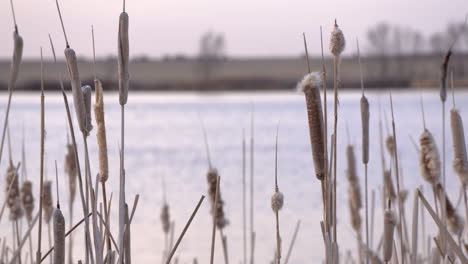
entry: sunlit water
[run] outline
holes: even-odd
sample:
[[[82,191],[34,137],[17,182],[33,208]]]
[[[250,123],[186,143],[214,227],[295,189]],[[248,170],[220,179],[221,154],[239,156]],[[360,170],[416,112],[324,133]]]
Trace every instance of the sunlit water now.
[[[283,240],[283,256],[285,256],[297,221],[302,220],[301,228],[289,263],[319,263],[324,257],[323,241],[319,223],[323,217],[320,184],[314,175],[304,97],[291,91],[270,93],[232,93],[210,94],[174,93],[131,93],[126,109],[125,166],[127,174],[126,196],[129,204],[133,203],[134,195],[141,194],[132,227],[132,257],[135,263],[161,262],[164,243],[160,214],[163,196],[161,179],[165,178],[171,217],[175,222],[174,240],[180,233],[201,195],[206,195],[207,188],[206,175],[208,165],[203,142],[202,131],[198,115],[202,118],[206,126],[213,165],[219,170],[221,177],[221,190],[229,223],[224,232],[228,236],[229,256],[232,263],[242,262],[242,137],[244,129],[249,150],[251,110],[254,105],[255,161],[255,202],[256,263],[269,263],[273,258],[275,247],[275,218],[270,206],[270,198],[274,191],[274,145],[276,129],[279,121],[278,177],[280,190],[285,194],[284,208],[280,211],[281,233]],[[359,103],[360,92],[342,92],[340,96],[338,127],[338,236],[341,254],[351,249],[355,255],[355,234],[351,228],[347,198],[347,182],[345,178],[345,146],[350,143],[355,146],[360,181],[364,183],[363,167],[360,162],[361,152],[361,132]],[[402,186],[410,191],[423,184],[427,194],[430,188],[420,177],[416,150],[409,137],[417,139],[422,130],[421,114],[419,104],[419,92],[397,92],[393,94],[400,164],[402,171]],[[34,181],[35,195],[38,200],[40,137],[40,98],[38,94],[14,94],[10,118],[11,142],[14,162],[20,160],[22,132],[24,127],[28,177]],[[63,171],[63,164],[67,134],[64,104],[61,95],[46,93],[46,166],[48,179],[54,179],[54,159],[58,162],[60,197],[68,222],[68,186]],[[380,190],[382,183],[378,126],[379,115],[390,117],[389,97],[387,92],[367,94],[371,105],[371,136],[369,174],[369,190],[375,191],[376,201],[373,247],[377,247],[382,229]],[[201,264],[209,261],[212,219],[209,213],[209,200],[206,198],[176,253],[179,263],[191,263],[196,256]],[[116,94],[106,94],[106,123],[109,152],[110,176],[107,191],[113,193],[111,230],[117,238],[118,175],[119,170],[118,149],[120,142],[120,108]],[[427,126],[433,134],[441,151],[442,134],[441,107],[437,91],[423,92]],[[460,183],[452,169],[451,132],[447,129],[447,183],[451,199],[456,203]],[[92,175],[96,175],[98,166],[96,137],[94,129],[89,138]],[[463,119],[467,121],[468,93],[458,92],[456,101]],[[11,242],[11,225],[4,216],[0,228],[0,234]],[[75,261],[82,257],[82,235],[75,235]],[[223,263],[220,241],[217,234],[215,263]],[[9,148],[5,145],[1,167],[2,175],[6,170]],[[74,222],[82,217],[81,205],[77,195]],[[329,132],[332,127],[332,100],[328,100]],[[407,217],[410,222],[413,195],[411,191],[407,206]],[[78,135],[80,161],[83,167],[83,139]],[[43,238],[43,252],[50,247],[46,234]],[[426,215],[427,229],[434,233],[432,222]],[[6,97],[2,95],[2,123]],[[383,125],[385,135],[391,129],[390,125]],[[82,226],[75,233],[82,234]],[[453,106],[449,99],[447,109]],[[247,172],[247,184],[251,176]],[[5,189],[3,180],[0,188]]]

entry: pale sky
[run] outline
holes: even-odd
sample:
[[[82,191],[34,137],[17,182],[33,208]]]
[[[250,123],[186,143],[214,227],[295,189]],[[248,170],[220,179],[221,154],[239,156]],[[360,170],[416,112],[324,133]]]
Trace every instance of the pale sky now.
[[[328,47],[328,39],[335,17],[348,40],[347,53],[355,53],[355,37],[360,39],[364,50],[366,43],[366,32],[369,27],[383,21],[420,30],[427,36],[432,32],[443,31],[447,23],[463,21],[468,9],[468,0],[343,0],[325,1],[303,0],[127,0],[127,9],[130,19],[130,47],[132,56],[147,55],[153,57],[160,57],[165,54],[185,53],[192,56],[197,53],[199,35],[208,30],[224,32],[226,40],[226,49],[228,56],[284,56],[297,55],[303,52],[302,32],[307,32],[310,53],[318,53],[320,46],[319,26],[323,24],[325,47]],[[117,38],[118,18],[122,8],[122,2],[115,0],[61,0],[60,4],[70,44],[80,56],[92,56],[91,35],[91,23],[95,27],[97,56],[115,55],[117,47]],[[39,57],[39,46],[44,46],[46,57],[51,55],[47,34],[51,33],[57,48],[63,51],[64,41],[54,0],[14,0],[17,20],[20,32],[25,42],[24,57]],[[10,58],[12,51],[12,36],[13,24],[9,0],[1,0],[0,5],[0,59]]]

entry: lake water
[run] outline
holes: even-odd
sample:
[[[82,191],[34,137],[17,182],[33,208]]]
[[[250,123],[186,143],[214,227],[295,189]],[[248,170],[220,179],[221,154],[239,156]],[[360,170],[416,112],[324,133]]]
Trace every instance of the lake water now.
[[[126,110],[125,166],[127,173],[127,200],[131,205],[134,195],[141,194],[132,229],[132,250],[134,263],[160,262],[164,241],[160,217],[162,201],[162,177],[165,178],[171,217],[175,222],[175,238],[179,234],[201,195],[205,195],[207,190],[206,174],[207,163],[198,113],[206,125],[213,164],[220,171],[222,196],[225,201],[225,211],[230,223],[226,228],[231,263],[239,263],[242,259],[242,136],[244,129],[248,140],[250,133],[250,117],[253,104],[255,123],[255,228],[257,234],[256,253],[257,263],[269,263],[273,258],[275,246],[275,220],[270,205],[270,198],[274,191],[274,147],[276,127],[280,121],[279,136],[278,173],[280,189],[285,196],[284,208],[280,211],[281,231],[283,242],[283,256],[285,256],[297,219],[303,222],[289,263],[319,263],[323,258],[323,242],[319,223],[322,218],[322,207],[320,185],[314,175],[304,96],[293,92],[274,92],[270,93],[218,93],[208,94],[186,93],[131,93]],[[338,145],[338,235],[341,253],[356,249],[355,236],[350,224],[345,174],[345,147],[349,142],[355,146],[359,177],[363,184],[363,168],[360,163],[361,151],[361,132],[359,103],[360,92],[345,92],[340,93]],[[405,189],[413,190],[420,185],[430,188],[419,175],[418,156],[409,136],[417,140],[422,130],[422,124],[419,103],[419,92],[394,92],[394,104],[398,145],[402,171],[402,183]],[[40,98],[38,94],[14,94],[10,118],[13,160],[20,161],[22,131],[24,126],[28,174],[34,183],[34,188],[38,191],[40,140]],[[62,169],[67,134],[64,105],[60,94],[46,93],[46,151],[47,177],[52,180],[54,159],[58,161],[61,200],[67,200],[67,184]],[[190,263],[196,257],[200,263],[208,263],[211,237],[211,219],[208,199],[206,199],[195,218],[176,254],[180,263]],[[117,94],[105,94],[105,105],[110,172],[108,192],[113,192],[112,229],[116,236],[118,185],[118,145],[120,141],[120,109]],[[368,96],[371,106],[371,135],[369,175],[369,190],[376,190],[376,196],[380,197],[381,174],[378,126],[379,114],[390,116],[388,92],[369,92]],[[442,144],[441,108],[437,90],[423,92],[427,127],[433,134],[441,151]],[[452,169],[451,132],[447,129],[447,183],[451,200],[456,201],[460,184]],[[89,139],[92,175],[96,175],[98,166],[96,137],[94,129]],[[382,227],[380,199],[376,199],[374,248],[380,238]],[[457,95],[457,105],[464,120],[468,120],[468,93],[460,91]],[[82,236],[75,236],[75,261],[81,256]],[[10,235],[10,225],[4,218],[0,226],[1,237]],[[218,234],[215,263],[224,263]],[[8,155],[6,146],[0,170],[5,173]],[[75,223],[82,212],[78,198],[75,207]],[[4,93],[0,98],[2,123],[6,97]],[[80,160],[83,165],[82,139],[78,137]],[[426,216],[429,230],[435,234],[435,229]],[[408,222],[411,215],[410,202],[407,207]],[[332,100],[329,100],[329,113],[332,114]],[[349,129],[349,140],[346,131],[346,125]],[[45,249],[49,243],[44,239]],[[447,108],[452,108],[450,99]],[[3,190],[5,181],[0,181]]]

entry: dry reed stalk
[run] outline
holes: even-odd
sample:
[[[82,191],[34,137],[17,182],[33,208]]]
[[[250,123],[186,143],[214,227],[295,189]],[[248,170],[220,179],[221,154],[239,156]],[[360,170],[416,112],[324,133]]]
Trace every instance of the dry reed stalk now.
[[[184,228],[181,234],[178,238],[173,249],[171,251],[168,258],[167,259],[166,264],[169,264],[178,247],[184,236],[189,227],[190,226],[193,219],[197,213],[199,208],[204,200],[205,196],[203,195],[202,195],[197,205],[189,219]]]
[[[254,109],[252,104],[251,121],[251,125],[250,148],[250,231],[249,229],[251,237],[250,242],[250,264],[254,264],[254,260],[255,242],[256,235],[254,227]]]
[[[317,71],[306,75],[298,85],[298,89],[305,94],[309,127],[309,132],[312,149],[313,159],[316,177],[322,181],[324,178],[324,165],[325,167],[324,158],[324,131],[322,107],[320,92],[320,88],[322,84],[321,75]]]
[[[242,221],[243,237],[243,264],[247,264],[247,243],[246,222],[246,146],[245,133],[245,129],[243,129],[242,140],[242,215],[243,223]]]
[[[334,57],[334,129],[333,136],[334,134],[333,146],[334,150],[333,173],[334,171],[333,180],[333,241],[336,241],[337,226],[336,219],[336,188],[337,184],[336,180],[337,170],[337,160],[336,156],[337,150],[337,137],[338,115],[338,96],[339,74],[340,56],[343,51],[345,47],[345,39],[343,33],[337,24],[335,19],[334,29],[331,34],[329,48]]]
[[[215,241],[216,222],[216,218],[217,210],[212,210],[213,218],[212,234],[211,241],[211,249],[210,260],[210,264],[213,264],[214,259]],[[219,187],[220,177],[221,176],[217,175],[216,186],[214,200],[214,206],[211,206],[215,208],[217,207],[217,206],[219,195],[218,196]]]
[[[392,123],[392,132],[394,150],[394,154],[393,158],[395,165],[395,171],[397,183],[397,193],[400,193],[400,183],[398,159],[398,151],[396,139],[396,135],[395,120],[394,116],[393,105],[392,95],[390,92],[390,103],[391,107]],[[401,227],[397,230],[399,230],[400,241],[401,251],[401,263],[404,264],[405,262],[405,255],[403,239],[402,229]],[[400,199],[398,199],[398,201],[399,223],[403,223],[403,220],[402,215],[403,207],[402,203]]]
[[[291,242],[288,248],[288,250],[286,256],[284,260],[284,264],[287,264],[292,253],[292,251],[294,247],[297,236],[298,233],[300,228],[301,220],[298,220],[296,224],[296,225]]]
[[[417,263],[418,251],[418,223],[419,225],[418,219],[418,215],[419,211],[418,206],[419,206],[418,201],[419,201],[416,193],[415,193],[414,197],[413,206],[412,233],[412,237],[411,258],[411,263]]]
[[[461,237],[464,227],[464,220],[457,214],[456,209],[453,205],[449,198],[447,196],[441,184],[438,184],[436,188],[439,196],[439,200],[441,201],[445,200],[446,202],[446,210],[447,224],[448,228],[452,233],[458,237]]]
[[[41,246],[42,224],[42,218],[43,200],[44,178],[44,152],[45,130],[45,124],[44,126],[45,118],[45,114],[44,107],[45,109],[44,88],[44,81],[43,74],[44,76],[43,66],[42,51],[41,47],[41,111],[40,115],[41,121],[41,136],[40,159],[40,180],[39,211],[39,217],[38,236],[38,240],[36,256],[36,263],[40,263],[41,257]]]
[[[24,45],[22,37],[19,35],[18,28],[16,21],[15,13],[13,4],[13,0],[10,0],[11,9],[13,17],[14,26],[13,39],[14,45],[12,61],[10,70],[10,74],[8,82],[8,99],[3,127],[2,138],[0,146],[0,163],[2,155],[4,143],[9,116],[11,106],[11,102],[14,88],[16,87],[16,82],[18,78],[19,73],[19,69],[22,59],[23,47]]]
[[[432,208],[425,197],[424,196],[418,188],[417,193],[418,195],[426,209],[429,213],[439,228],[440,233],[444,233],[448,243],[450,247],[462,262],[463,263],[468,263],[468,260],[464,254],[462,250],[453,239],[444,225]]]
[[[18,249],[15,250],[11,259],[10,259],[6,256],[7,261],[3,262],[4,263],[16,264],[16,259],[20,260],[20,255],[22,248],[26,242],[31,236],[31,233],[33,228],[39,217],[39,214],[35,214],[37,215],[34,217],[22,238],[20,242],[18,238]],[[6,251],[5,244],[5,239],[4,238],[3,243],[3,248],[2,253],[0,257],[0,262],[3,261],[3,257],[5,257],[5,249]]]
[[[282,208],[284,203],[284,196],[279,190],[277,178],[277,167],[278,145],[278,129],[277,131],[276,137],[275,156],[275,189],[274,187],[275,192],[272,197],[271,200],[271,207],[274,213],[275,213],[276,225],[276,264],[280,264],[282,254],[281,251],[281,239],[279,227],[279,212]],[[279,130],[279,126],[278,124],[278,128]]]

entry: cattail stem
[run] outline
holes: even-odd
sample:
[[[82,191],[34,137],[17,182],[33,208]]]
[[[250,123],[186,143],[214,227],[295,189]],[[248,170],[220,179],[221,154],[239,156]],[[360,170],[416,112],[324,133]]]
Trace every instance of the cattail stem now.
[[[245,134],[245,130],[243,130],[242,141],[242,208],[243,230],[243,264],[247,264],[247,256],[246,254],[247,250],[246,231],[246,149]]]
[[[125,105],[121,104],[121,135],[120,168],[120,179],[119,202],[119,245],[123,245],[122,244],[124,237],[125,214],[124,210],[125,200],[125,179],[124,158],[125,142],[124,140],[125,132],[124,126],[125,128]],[[120,261],[119,264],[123,264],[123,257],[119,257]],[[121,252],[124,252],[123,248],[119,248]]]
[[[287,264],[291,255],[293,249],[297,236],[298,233],[300,228],[301,221],[299,219],[296,224],[295,230],[290,244],[288,249],[287,254],[284,261],[284,264]]]
[[[195,209],[190,217],[181,234],[177,240],[174,247],[171,251],[167,259],[166,264],[169,264],[178,247],[184,236],[189,227],[190,226],[193,219],[197,213],[199,208],[204,200],[205,196],[203,195],[202,195]],[[219,176],[218,178],[218,184],[219,182]]]
[[[251,237],[250,258],[250,264],[254,264],[254,260],[255,242],[256,235],[254,227],[254,109],[252,104],[251,121],[251,126],[250,149],[250,233]]]
[[[229,264],[229,258],[228,251],[227,238],[223,233],[223,229],[221,228],[219,229],[220,233],[221,241],[222,242],[223,252],[225,264]]]
[[[337,135],[338,115],[337,111],[338,103],[338,71],[339,57],[334,55],[334,128],[333,146],[334,150],[333,165],[333,241],[336,241],[337,234],[336,211],[336,187],[337,183],[336,179],[337,175],[337,159],[336,155],[337,149]]]

